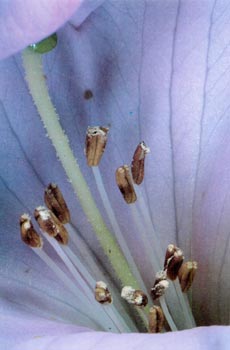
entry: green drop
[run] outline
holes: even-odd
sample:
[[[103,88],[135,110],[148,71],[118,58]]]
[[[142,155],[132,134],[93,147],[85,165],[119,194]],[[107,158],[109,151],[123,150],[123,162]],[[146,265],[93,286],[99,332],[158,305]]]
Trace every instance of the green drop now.
[[[56,47],[57,43],[57,34],[55,33],[50,36],[37,43],[29,45],[29,48],[33,50],[34,52],[42,54],[46,53],[50,51]]]

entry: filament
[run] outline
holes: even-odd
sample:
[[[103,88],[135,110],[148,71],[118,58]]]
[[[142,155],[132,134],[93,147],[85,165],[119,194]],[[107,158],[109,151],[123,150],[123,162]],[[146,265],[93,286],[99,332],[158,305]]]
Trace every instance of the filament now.
[[[139,271],[133,258],[128,247],[120,228],[119,224],[116,218],[115,214],[111,205],[106,191],[104,185],[102,177],[100,171],[98,167],[92,167],[92,170],[99,193],[103,203],[104,208],[110,221],[111,225],[116,237],[119,244],[132,270],[134,275],[139,283],[140,287],[145,290],[145,285]]]

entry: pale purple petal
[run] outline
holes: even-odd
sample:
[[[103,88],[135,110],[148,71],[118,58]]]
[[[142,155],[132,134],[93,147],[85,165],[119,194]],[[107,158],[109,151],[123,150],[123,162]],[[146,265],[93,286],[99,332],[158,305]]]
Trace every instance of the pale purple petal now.
[[[73,334],[80,333],[85,331],[89,332],[91,330],[84,328],[75,325],[62,322],[56,322],[52,319],[36,317],[32,312],[25,312],[22,307],[17,310],[17,306],[15,304],[14,312],[12,313],[11,309],[5,301],[4,306],[1,302],[0,307],[1,312],[0,315],[0,329],[1,327],[0,345],[2,350],[6,350],[11,349],[15,346],[24,342],[32,341],[38,338],[47,336],[48,337],[57,336],[58,333],[61,336],[66,336],[69,334]]]
[[[45,58],[45,69],[52,99],[61,118],[61,122],[70,139],[70,143],[96,199],[101,206],[91,172],[87,167],[83,155],[85,131],[88,125],[111,125],[110,137],[102,165],[103,178],[113,207],[119,218],[123,232],[148,285],[152,283],[153,275],[136,228],[124,202],[114,182],[114,169],[124,163],[129,163],[137,143],[143,139],[152,149],[146,163],[146,176],[147,202],[151,211],[154,227],[164,248],[169,243],[178,243],[187,256],[197,260],[200,267],[193,295],[193,304],[199,324],[229,323],[229,219],[229,204],[228,187],[230,175],[229,162],[229,67],[230,7],[228,1],[190,2],[189,1],[121,2],[107,1],[105,5],[99,8],[79,27],[75,18],[59,31],[59,46]],[[10,279],[18,261],[16,280],[29,283],[31,276],[36,280],[36,269],[42,268],[37,284],[44,292],[47,288],[52,292],[55,279],[19,240],[17,219],[23,210],[33,211],[34,207],[42,202],[42,192],[44,185],[51,181],[57,182],[62,188],[73,213],[73,220],[100,257],[101,252],[67,181],[64,172],[44,131],[23,79],[23,72],[19,55],[2,63],[0,93],[1,107],[1,119],[0,138],[5,146],[1,148],[0,179],[3,215],[1,219],[1,274]],[[84,100],[84,91],[90,88],[94,94],[91,100]],[[47,287],[47,281],[51,276],[51,286]],[[62,290],[56,293],[62,296],[66,292]]]
[[[8,1],[1,1],[0,6],[0,30],[1,34],[0,47],[0,58],[6,57],[20,50],[26,46],[42,39],[56,31],[61,26],[77,11],[78,12],[74,16],[76,23],[81,24],[91,11],[95,9],[104,0],[98,0],[94,1],[90,0],[21,0],[10,0]]]
[[[229,327],[212,327],[208,328],[197,328],[190,331],[184,331],[159,335],[127,334],[118,335],[114,334],[95,332],[75,334],[71,334],[66,336],[46,337],[38,338],[19,345],[14,350],[31,350],[37,348],[40,350],[74,350],[78,349],[85,350],[109,350],[107,349],[115,350],[119,349],[124,350],[138,350],[142,349],[149,350],[155,349],[160,350],[171,350],[172,347],[178,350],[214,350],[218,349],[225,350],[229,349],[230,334]]]

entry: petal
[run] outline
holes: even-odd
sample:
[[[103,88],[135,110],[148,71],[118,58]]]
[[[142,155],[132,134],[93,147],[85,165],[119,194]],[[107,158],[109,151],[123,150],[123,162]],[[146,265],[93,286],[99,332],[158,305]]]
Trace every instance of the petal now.
[[[14,350],[29,350],[37,347],[41,350],[64,350],[67,348],[71,350],[79,349],[84,350],[94,350],[98,349],[105,350],[109,349],[113,350],[120,349],[128,349],[133,350],[144,349],[149,350],[156,348],[159,350],[172,350],[172,344],[179,350],[213,350],[218,348],[222,350],[228,349],[230,338],[229,327],[212,327],[208,328],[197,328],[190,331],[176,332],[159,335],[127,334],[118,335],[106,333],[96,332],[73,334],[62,336],[37,338],[26,343],[20,344]]]
[[[92,0],[51,0],[47,3],[45,0],[31,1],[11,0],[1,2],[0,7],[0,30],[1,34],[0,51],[0,58],[6,57],[20,50],[28,45],[36,42],[53,33],[61,26],[77,11],[73,18],[79,26],[89,14],[93,10],[104,0],[97,0],[93,2]]]
[[[38,337],[52,336],[56,336],[57,334],[65,336],[69,334],[74,334],[79,333],[85,331],[89,332],[89,329],[78,327],[75,325],[68,324],[63,322],[54,322],[54,320],[45,318],[46,317],[40,318],[35,316],[34,314],[26,312],[21,308],[16,309],[15,306],[13,314],[11,308],[6,302],[0,304],[1,311],[0,318],[1,335],[0,342],[1,348],[2,350],[11,349],[16,345],[25,342],[36,339]]]
[[[149,263],[150,257],[144,252],[143,242],[129,211],[123,202],[114,182],[114,171],[116,167],[131,160],[133,151],[140,140],[144,139],[153,151],[147,162],[146,175],[146,199],[149,206],[156,235],[163,248],[169,243],[175,242],[201,266],[193,299],[197,318],[202,324],[217,323],[229,323],[229,305],[228,301],[229,281],[227,273],[229,266],[229,227],[228,214],[229,198],[227,194],[229,174],[228,160],[229,156],[228,84],[229,76],[228,64],[229,12],[228,2],[184,2],[161,1],[130,3],[107,3],[99,8],[78,28],[74,20],[69,22],[59,33],[59,47],[45,57],[46,73],[52,99],[61,117],[61,123],[70,139],[70,143],[96,199],[101,204],[92,174],[85,164],[83,154],[85,130],[88,125],[111,125],[110,141],[101,168],[107,192],[128,243],[142,272],[148,286],[152,283],[153,271]],[[69,185],[52,147],[45,134],[24,84],[20,59],[16,57],[2,64],[3,85],[0,90],[2,119],[1,136],[5,146],[1,151],[1,169],[4,215],[1,219],[2,238],[1,267],[6,276],[14,271],[15,260],[24,262],[28,268],[39,262],[22,247],[17,235],[16,219],[25,206],[32,208],[41,202],[43,185],[53,180],[63,185],[73,213],[79,213],[72,218],[101,258],[101,252]],[[94,94],[91,100],[84,99],[84,91],[90,88]],[[24,271],[19,269],[18,279],[29,280]],[[41,277],[39,284],[43,285],[49,276],[47,271],[46,280]],[[150,243],[154,234],[147,229]],[[19,164],[19,170],[15,172],[15,164]],[[16,246],[12,250],[12,240]]]

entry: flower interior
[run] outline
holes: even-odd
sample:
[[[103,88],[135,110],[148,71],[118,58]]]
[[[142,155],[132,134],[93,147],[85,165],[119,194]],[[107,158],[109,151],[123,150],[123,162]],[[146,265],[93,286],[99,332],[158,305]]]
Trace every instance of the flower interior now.
[[[150,265],[152,285],[148,286],[122,232],[121,226],[110,201],[100,169],[100,163],[103,159],[103,154],[108,151],[109,136],[114,130],[106,126],[91,126],[86,130],[85,153],[88,171],[92,171],[103,208],[103,212],[111,229],[108,228],[96,203],[70,147],[67,137],[61,127],[58,115],[50,99],[42,67],[42,54],[29,48],[23,52],[23,60],[28,87],[48,135],[77,197],[88,221],[92,227],[106,257],[100,264],[80,235],[72,222],[68,204],[61,191],[62,184],[50,183],[44,191],[44,200],[46,207],[42,204],[35,209],[34,214],[37,223],[33,223],[29,214],[23,214],[20,219],[21,235],[22,239],[48,266],[60,281],[63,287],[68,289],[73,294],[73,305],[77,300],[77,312],[86,324],[97,330],[117,332],[144,332],[157,333],[167,331],[173,331],[195,327],[195,322],[191,310],[192,294],[191,287],[197,268],[197,262],[184,260],[183,247],[177,247],[174,242],[168,242],[168,247],[162,247],[159,238],[154,229],[147,203],[145,201],[143,184],[146,164],[145,157],[150,151],[143,141],[138,144],[132,159],[126,159],[126,163],[114,168],[114,181],[121,193],[120,200],[126,202],[127,209],[133,221],[132,225],[137,229],[147,258]],[[91,97],[89,90],[86,98]]]

